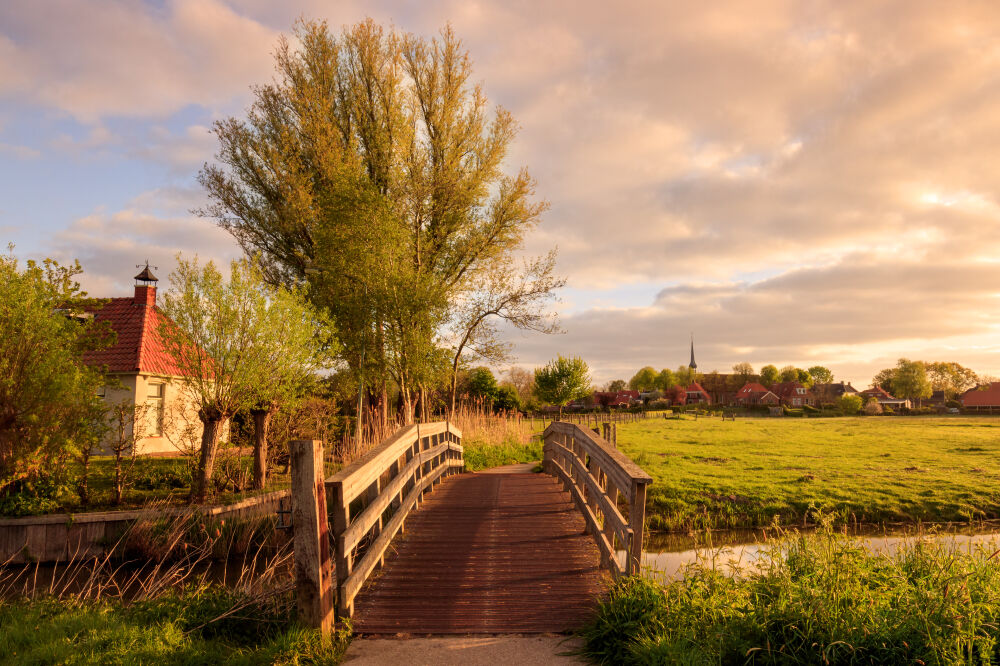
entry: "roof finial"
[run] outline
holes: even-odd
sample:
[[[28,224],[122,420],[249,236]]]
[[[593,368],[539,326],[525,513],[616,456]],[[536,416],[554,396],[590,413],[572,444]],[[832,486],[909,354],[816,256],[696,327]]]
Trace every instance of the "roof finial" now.
[[[690,370],[697,370],[697,365],[695,359],[694,347],[693,340],[693,331],[691,334],[691,354],[689,366]]]
[[[151,284],[157,282],[158,280],[150,270],[150,266],[147,258],[145,265],[137,264],[135,268],[143,268],[143,270],[133,278],[139,283],[146,284]],[[158,270],[158,267],[154,266],[153,268]]]

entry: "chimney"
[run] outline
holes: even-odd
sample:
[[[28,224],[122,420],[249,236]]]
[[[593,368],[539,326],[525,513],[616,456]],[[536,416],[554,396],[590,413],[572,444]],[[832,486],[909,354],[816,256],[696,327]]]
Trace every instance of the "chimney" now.
[[[147,307],[151,307],[155,306],[156,298],[156,283],[158,280],[151,271],[147,261],[142,271],[134,277],[136,281],[134,300],[135,304]]]

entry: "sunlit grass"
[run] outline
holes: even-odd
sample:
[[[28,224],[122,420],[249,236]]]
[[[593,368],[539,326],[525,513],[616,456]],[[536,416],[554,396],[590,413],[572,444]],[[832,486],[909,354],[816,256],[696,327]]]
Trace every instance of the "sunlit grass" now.
[[[895,417],[804,419],[777,418],[739,419],[732,421],[703,417],[697,420],[650,420],[618,426],[618,446],[655,478],[647,496],[648,525],[653,529],[685,529],[766,526],[776,519],[783,525],[802,524],[811,505],[836,514],[842,522],[966,521],[1000,516],[1000,419],[968,417],[935,418]]]

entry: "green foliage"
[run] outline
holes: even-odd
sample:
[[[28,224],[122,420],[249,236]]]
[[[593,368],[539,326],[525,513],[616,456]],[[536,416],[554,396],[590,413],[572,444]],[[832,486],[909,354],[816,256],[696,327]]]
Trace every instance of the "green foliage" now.
[[[956,552],[944,544],[907,542],[893,558],[870,553],[854,540],[826,531],[814,536],[791,536],[766,551],[753,568],[745,567],[735,575],[705,566],[690,567],[682,580],[661,584],[638,578],[621,579],[599,606],[595,620],[583,630],[583,654],[601,664],[724,663],[891,663],[994,663],[999,656],[1000,574],[988,551]]]
[[[349,633],[340,632],[330,641],[323,642],[318,631],[307,630],[297,625],[290,613],[290,599],[286,596],[257,598],[219,587],[187,587],[154,599],[130,604],[115,600],[81,601],[48,599],[0,601],[0,655],[18,664],[150,664],[337,664],[350,641]]]
[[[761,382],[766,388],[778,382],[781,374],[775,366],[770,364],[762,367],[760,373]]]
[[[893,378],[893,385],[896,397],[914,400],[930,397],[933,391],[931,383],[927,375],[926,364],[921,361],[911,361],[902,357],[897,364]]]
[[[668,369],[662,369],[658,375],[655,382],[655,387],[659,390],[665,392],[677,385],[677,379],[674,373]]]
[[[519,397],[515,388],[508,385],[498,386],[493,402],[493,407],[495,412],[510,412],[520,410],[522,406]]]
[[[733,365],[732,368],[734,374],[737,379],[738,386],[742,386],[751,381],[755,374],[752,365],[748,362],[740,362]]]
[[[610,392],[618,392],[626,389],[627,385],[628,386],[625,380],[620,379],[609,382],[607,390]]]
[[[629,381],[629,388],[638,391],[648,391],[657,387],[658,379],[658,374],[652,366],[646,366],[638,371]]]
[[[832,383],[834,380],[834,374],[826,367],[817,365],[810,367],[807,371],[814,383],[823,384]]]
[[[491,400],[495,400],[499,386],[492,372],[488,368],[480,367],[472,370],[469,375],[468,382],[468,388],[470,397],[477,398],[485,398]]]
[[[412,417],[416,391],[437,379],[449,361],[440,354],[439,333],[451,324],[480,343],[490,340],[478,326],[489,316],[507,317],[512,324],[540,331],[547,316],[536,309],[559,281],[551,276],[552,254],[519,266],[515,258],[526,232],[536,224],[547,205],[533,201],[535,184],[526,169],[508,175],[503,168],[518,125],[506,109],[492,106],[473,79],[472,62],[449,27],[433,40],[381,27],[369,20],[332,35],[325,21],[300,22],[293,40],[282,40],[277,49],[275,82],[257,87],[246,119],[228,118],[214,126],[220,142],[219,164],[206,167],[199,176],[212,204],[202,213],[218,220],[248,251],[259,252],[270,282],[287,284],[310,283],[312,300],[330,310],[344,345],[342,357],[365,383],[390,374],[399,388],[406,418]],[[501,282],[500,302],[486,297]],[[518,306],[504,299],[519,293]],[[461,348],[449,355],[457,362]]]
[[[591,391],[589,369],[586,363],[579,357],[566,358],[561,355],[551,361],[544,367],[535,369],[535,392],[542,400],[561,408],[569,401],[586,397]]]
[[[836,402],[838,409],[845,415],[854,415],[858,413],[862,406],[862,399],[859,395],[846,393],[838,398]]]
[[[107,327],[95,324],[84,308],[100,304],[86,299],[75,278],[81,271],[78,262],[66,268],[49,259],[39,264],[31,261],[22,269],[12,253],[0,256],[0,496],[29,490],[38,477],[62,477],[65,462],[82,448],[99,440],[104,428],[102,405],[95,392],[104,382],[103,373],[83,363],[83,354],[113,343],[113,335]]]
[[[509,442],[502,444],[490,444],[474,441],[465,443],[464,459],[466,469],[470,471],[477,471],[505,465],[534,462],[542,459],[542,448],[540,442],[534,441],[529,444],[521,444],[514,442]]]

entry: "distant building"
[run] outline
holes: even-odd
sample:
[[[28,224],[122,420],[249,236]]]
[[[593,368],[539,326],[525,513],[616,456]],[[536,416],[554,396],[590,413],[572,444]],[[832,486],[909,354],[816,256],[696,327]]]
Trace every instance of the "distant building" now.
[[[812,392],[802,384],[796,381],[779,383],[772,386],[771,391],[778,396],[782,404],[791,407],[802,407],[807,405],[812,406],[815,404],[815,398]]]
[[[683,404],[711,404],[711,397],[698,382],[694,382],[684,389],[685,403]]]
[[[595,403],[603,407],[627,407],[633,404],[641,401],[639,391],[631,390],[622,390],[620,391],[597,391],[593,393],[593,399]]]
[[[814,384],[811,389],[816,403],[833,403],[841,396],[847,394],[859,394],[859,391],[852,386],[849,382],[838,382],[834,383],[824,383]]]
[[[92,310],[95,320],[108,322],[117,335],[116,343],[111,347],[86,353],[83,359],[88,365],[107,366],[108,375],[121,385],[102,388],[100,395],[109,404],[125,401],[133,405],[148,405],[147,421],[142,428],[147,435],[137,443],[138,454],[175,453],[179,450],[167,437],[166,427],[180,427],[181,421],[189,432],[188,441],[198,441],[202,432],[202,425],[197,416],[198,406],[180,380],[184,373],[166,350],[158,330],[161,323],[167,320],[156,306],[156,278],[147,266],[135,277],[136,285],[133,297],[112,298],[105,306]]]
[[[780,404],[780,398],[773,392],[769,390],[761,384],[756,382],[748,382],[736,393],[736,404],[742,406],[753,406],[762,405],[775,406]]]
[[[1000,382],[991,382],[989,385],[975,388],[967,391],[961,396],[960,401],[965,409],[973,411],[985,411],[991,413],[995,411],[1000,411]]]
[[[860,395],[864,398],[873,398],[884,408],[888,407],[894,410],[905,409],[910,409],[912,405],[910,399],[900,399],[894,397],[882,388],[874,385],[873,387],[861,392]]]

